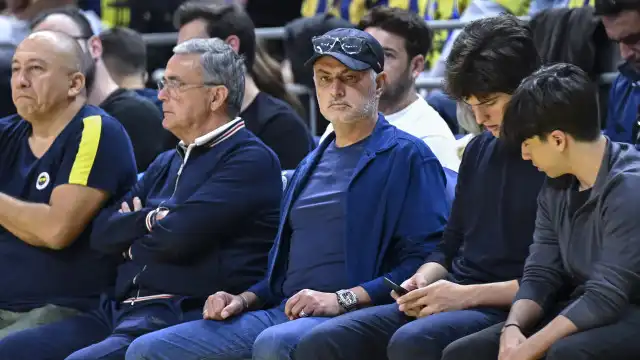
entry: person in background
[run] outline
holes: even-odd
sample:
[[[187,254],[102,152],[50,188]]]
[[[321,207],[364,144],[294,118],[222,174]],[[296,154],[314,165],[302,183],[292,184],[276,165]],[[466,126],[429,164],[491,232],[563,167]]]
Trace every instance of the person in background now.
[[[281,66],[277,61],[268,54],[262,42],[258,41],[256,44],[256,54],[254,64],[250,72],[252,78],[255,82],[257,87],[263,91],[280,100],[285,102],[295,110],[301,117],[305,116],[304,108],[296,96],[292,94],[287,90],[282,71]]]
[[[640,124],[636,120],[637,114],[640,108],[640,2],[632,0],[613,1],[607,0],[597,0],[595,6],[595,13],[600,16],[608,36],[613,41],[618,42],[620,54],[624,62],[619,68],[619,73],[612,85],[609,96],[605,134],[613,141],[636,144],[640,143]]]
[[[139,95],[154,103],[162,113],[162,102],[158,97],[158,90],[145,87],[148,81],[147,62],[147,55],[146,46],[141,34],[132,29],[120,27],[115,27],[104,31],[99,34],[103,49],[103,53],[102,58],[105,66],[111,77],[120,88],[134,91]],[[170,131],[165,131],[162,141],[162,148],[167,150],[175,148],[179,141]]]
[[[163,141],[166,137],[166,131],[162,126],[162,114],[153,103],[141,97],[131,90],[120,88],[111,77],[102,59],[103,49],[99,36],[95,36],[85,16],[76,8],[65,7],[53,9],[42,14],[31,23],[33,31],[50,30],[63,32],[77,40],[85,52],[86,56],[91,59],[87,75],[88,103],[100,107],[123,124],[132,141],[139,173],[143,172],[155,158],[158,154],[165,150]]]
[[[104,256],[90,249],[89,238],[95,216],[127,192],[136,181],[136,167],[131,142],[121,124],[97,107],[86,105],[85,86],[86,57],[76,40],[62,33],[44,31],[29,35],[18,47],[12,61],[12,98],[19,113],[0,120],[0,267],[4,275],[0,279],[3,290],[0,295],[0,337],[76,315],[97,306],[100,295],[113,283],[116,258]],[[12,355],[2,357],[15,359]]]
[[[358,27],[369,33],[381,43],[385,52],[385,70],[387,74],[387,84],[380,100],[379,109],[390,123],[400,129],[425,141],[444,167],[457,172],[460,164],[456,151],[455,137],[444,120],[417,92],[415,85],[416,78],[424,69],[425,55],[430,51],[432,34],[424,21],[418,15],[401,9],[385,7],[376,7],[364,16]],[[323,139],[334,129],[330,123],[325,132]]]
[[[140,338],[132,344],[127,355],[127,360],[183,359],[290,359],[299,339],[318,325],[362,307],[386,303],[392,300],[382,277],[399,281],[409,276],[433,247],[433,240],[440,236],[446,221],[449,206],[446,194],[444,172],[436,157],[422,141],[390,125],[378,111],[377,106],[385,85],[384,52],[381,45],[370,34],[354,29],[336,29],[313,41],[316,52],[309,62],[314,68],[317,94],[323,114],[334,123],[335,130],[297,169],[284,195],[280,226],[265,279],[240,294],[221,292],[211,295],[204,309],[204,319],[160,331]]]
[[[417,272],[400,285],[409,292],[403,295],[393,292],[397,303],[360,310],[319,325],[301,339],[295,353],[295,359],[316,360],[349,360],[354,359],[387,360],[440,360],[446,346],[456,340],[504,320],[518,288],[518,282],[532,239],[536,210],[536,199],[544,177],[534,166],[521,158],[517,148],[510,147],[500,137],[505,105],[520,82],[539,67],[540,60],[529,28],[511,14],[476,21],[466,25],[453,47],[445,78],[445,89],[453,99],[466,102],[472,110],[477,123],[489,130],[475,137],[466,147],[460,168],[453,207],[441,241]],[[421,198],[426,203],[431,198]]]
[[[132,29],[120,27],[115,27],[105,30],[99,34],[103,49],[102,59],[108,72],[116,84],[121,88],[132,90],[153,102],[162,110],[162,103],[158,96],[158,91],[155,89],[150,89],[146,87],[149,79],[147,68],[147,55],[146,46],[141,34]]]
[[[534,241],[525,265],[523,278],[506,321],[455,342],[447,347],[443,360],[509,360],[532,359],[563,360],[640,359],[640,248],[640,223],[636,220],[640,209],[640,154],[632,145],[613,142],[601,133],[597,104],[593,99],[597,88],[586,73],[576,66],[568,64],[556,64],[541,69],[525,80],[515,92],[505,114],[503,129],[505,138],[515,146],[520,145],[523,159],[530,161],[549,177],[539,195]]]
[[[247,72],[246,79],[245,92],[242,109],[239,116],[243,118],[248,129],[255,134],[277,154],[283,169],[295,169],[300,162],[315,146],[313,139],[303,121],[288,104],[262,91],[257,87],[254,79]],[[175,14],[175,24],[178,29],[178,43],[195,38],[207,38],[218,37],[231,45],[237,52],[245,57],[247,69],[252,69],[255,61],[256,43],[254,26],[250,18],[239,5],[233,4],[219,5],[196,1],[190,1],[181,5]]]
[[[90,313],[13,335],[0,342],[0,359],[124,359],[129,344],[138,336],[182,322],[201,318],[203,305],[208,295],[217,291],[241,291],[264,277],[268,253],[277,231],[282,185],[279,163],[274,153],[244,127],[242,119],[236,117],[240,110],[244,92],[243,62],[240,56],[220,39],[195,39],[176,46],[174,56],[169,60],[159,96],[166,111],[164,123],[181,141],[178,149],[166,152],[156,159],[139,182],[120,201],[101,213],[92,232],[92,247],[106,254],[124,256],[124,262],[118,266],[114,295],[106,294],[99,305]]]

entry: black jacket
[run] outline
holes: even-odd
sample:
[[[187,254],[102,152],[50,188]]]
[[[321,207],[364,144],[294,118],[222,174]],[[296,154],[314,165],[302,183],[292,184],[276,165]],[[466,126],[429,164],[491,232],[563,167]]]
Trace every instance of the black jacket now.
[[[523,278],[515,300],[528,299],[536,302],[545,309],[550,309],[554,304],[558,295],[568,287],[573,288],[572,301],[561,313],[575,324],[582,331],[617,322],[630,305],[640,305],[640,223],[637,218],[640,211],[640,153],[631,145],[609,141],[596,181],[586,202],[576,210],[573,216],[569,215],[570,198],[577,181],[574,176],[566,176],[562,179],[548,180],[539,195],[534,241],[525,265]]]
[[[549,64],[562,62],[576,65],[594,77],[601,71],[598,61],[601,51],[610,51],[609,42],[602,24],[598,18],[594,15],[592,7],[583,7],[579,8],[562,8],[545,10],[539,13],[531,19],[530,26],[533,32],[534,41],[544,64]]]

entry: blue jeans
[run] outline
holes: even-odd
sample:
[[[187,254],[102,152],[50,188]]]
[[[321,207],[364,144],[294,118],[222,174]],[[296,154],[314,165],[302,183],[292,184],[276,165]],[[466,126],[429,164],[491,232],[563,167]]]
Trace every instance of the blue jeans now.
[[[0,359],[25,360],[98,360],[119,360],[124,359],[127,348],[132,341],[138,336],[202,316],[200,308],[185,313],[182,308],[184,298],[149,300],[132,305],[124,304],[103,297],[98,310],[39,327],[26,330],[12,334],[0,341]]]
[[[323,359],[342,360],[353,359],[384,360],[440,360],[444,349],[451,342],[505,320],[508,312],[496,309],[472,309],[435,314],[421,319],[412,320],[399,311],[395,303],[361,310],[335,318],[315,328],[301,339],[293,357],[299,360],[319,360]]]
[[[284,301],[280,306],[266,310],[248,312],[224,321],[199,320],[179,325],[142,336],[134,341],[130,346],[126,356],[126,360],[169,360],[173,359],[188,360],[202,360],[235,359],[242,360],[251,358],[263,360],[270,359],[291,359],[291,354],[294,350],[300,338],[316,326],[330,319],[317,317],[301,318],[290,322],[284,313]]]

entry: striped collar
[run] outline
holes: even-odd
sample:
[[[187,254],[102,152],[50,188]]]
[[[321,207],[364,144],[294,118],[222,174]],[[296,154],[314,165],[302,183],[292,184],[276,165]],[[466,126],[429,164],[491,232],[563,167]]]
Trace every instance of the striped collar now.
[[[195,139],[194,143],[189,146],[197,147],[201,146],[206,147],[213,147],[218,144],[229,138],[233,135],[240,130],[245,127],[244,122],[240,117],[238,117],[226,124],[217,128],[209,133],[206,134]],[[186,151],[188,147],[182,140],[179,144],[179,149]]]

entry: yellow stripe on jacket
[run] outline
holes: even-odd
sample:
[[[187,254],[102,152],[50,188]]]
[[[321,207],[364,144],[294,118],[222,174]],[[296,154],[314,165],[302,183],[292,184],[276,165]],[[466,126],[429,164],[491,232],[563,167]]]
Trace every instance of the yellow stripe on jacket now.
[[[83,119],[84,128],[83,129],[79,146],[69,177],[69,184],[74,184],[86,186],[88,182],[98,149],[100,141],[102,125],[102,118],[98,115],[94,115]]]

